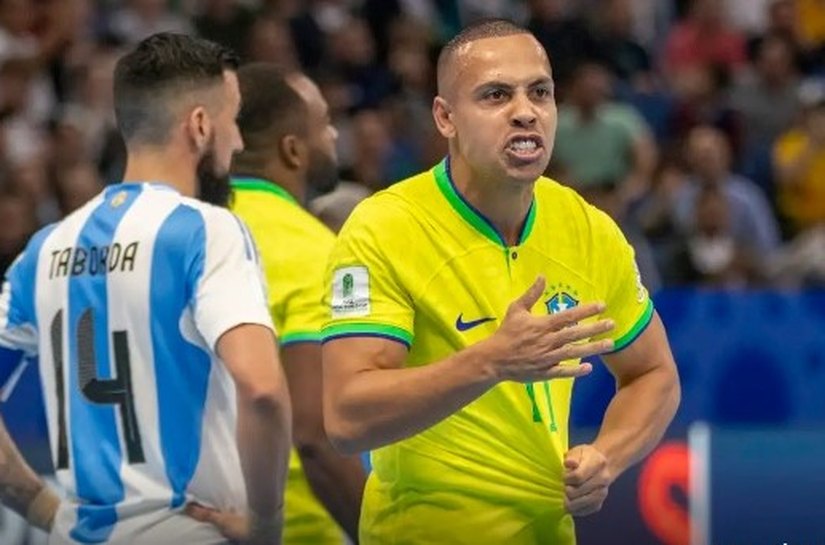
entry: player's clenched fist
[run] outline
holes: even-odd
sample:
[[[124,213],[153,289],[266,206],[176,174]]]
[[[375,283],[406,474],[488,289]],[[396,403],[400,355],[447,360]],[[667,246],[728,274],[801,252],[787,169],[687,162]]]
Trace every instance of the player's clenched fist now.
[[[606,457],[597,449],[591,445],[581,445],[573,448],[566,454],[564,463],[565,506],[568,512],[575,516],[583,516],[599,512],[608,494],[608,488],[612,480],[609,470]]]

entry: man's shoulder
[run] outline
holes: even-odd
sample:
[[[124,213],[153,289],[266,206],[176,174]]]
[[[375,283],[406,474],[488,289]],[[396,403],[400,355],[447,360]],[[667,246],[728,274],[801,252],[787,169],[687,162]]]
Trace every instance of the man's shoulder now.
[[[428,210],[428,205],[437,195],[437,190],[432,171],[428,170],[396,183],[368,197],[359,203],[352,212],[349,223],[365,223],[390,227],[403,225],[413,219],[419,209]]]
[[[590,204],[575,190],[550,178],[542,177],[536,181],[535,190],[536,205],[539,207],[541,216],[552,231],[577,231],[582,234],[598,232],[610,227],[613,221],[606,213]]]

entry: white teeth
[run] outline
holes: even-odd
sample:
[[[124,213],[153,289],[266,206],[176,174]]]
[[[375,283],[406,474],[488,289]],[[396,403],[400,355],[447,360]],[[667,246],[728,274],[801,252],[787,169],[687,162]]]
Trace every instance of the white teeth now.
[[[511,142],[510,147],[517,151],[531,151],[536,150],[537,144],[534,140],[530,139],[518,139]]]

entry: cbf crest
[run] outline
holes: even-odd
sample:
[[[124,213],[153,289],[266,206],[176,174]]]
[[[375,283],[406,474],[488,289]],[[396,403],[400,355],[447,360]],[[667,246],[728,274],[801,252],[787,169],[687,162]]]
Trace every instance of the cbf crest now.
[[[555,314],[574,307],[579,304],[579,297],[577,291],[570,285],[560,283],[549,286],[544,295],[549,297],[545,302],[548,314]]]

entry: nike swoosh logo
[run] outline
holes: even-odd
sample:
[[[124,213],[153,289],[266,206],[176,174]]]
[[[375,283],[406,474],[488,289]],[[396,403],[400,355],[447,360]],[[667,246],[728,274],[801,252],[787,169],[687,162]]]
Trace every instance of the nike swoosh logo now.
[[[484,317],[476,320],[468,321],[463,321],[463,312],[456,318],[455,326],[458,331],[463,332],[485,323],[496,319],[493,317]]]

